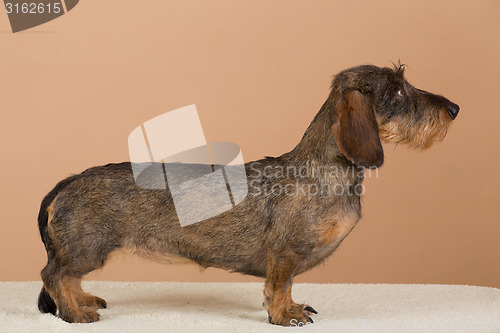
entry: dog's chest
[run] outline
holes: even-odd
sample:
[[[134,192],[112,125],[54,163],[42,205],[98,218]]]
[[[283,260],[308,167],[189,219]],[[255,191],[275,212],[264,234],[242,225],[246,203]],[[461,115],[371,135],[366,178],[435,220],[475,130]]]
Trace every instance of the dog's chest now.
[[[331,216],[326,216],[318,225],[316,229],[317,237],[317,244],[313,251],[313,256],[318,257],[328,256],[333,252],[356,225],[360,218],[359,212],[356,211],[348,212],[341,211]]]

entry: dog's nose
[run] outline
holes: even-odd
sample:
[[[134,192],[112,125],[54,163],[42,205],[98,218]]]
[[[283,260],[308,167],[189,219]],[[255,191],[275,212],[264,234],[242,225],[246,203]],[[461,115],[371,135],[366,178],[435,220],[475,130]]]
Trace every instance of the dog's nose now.
[[[457,116],[459,112],[459,108],[460,109],[458,105],[454,103],[450,103],[452,104],[447,107],[447,110],[452,119],[455,119]]]

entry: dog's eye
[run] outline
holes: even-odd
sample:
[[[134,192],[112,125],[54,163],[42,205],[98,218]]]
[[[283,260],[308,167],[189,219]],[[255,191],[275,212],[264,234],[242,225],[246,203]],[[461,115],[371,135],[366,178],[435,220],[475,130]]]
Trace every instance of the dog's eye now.
[[[403,90],[398,90],[397,94],[402,97],[404,97],[404,93]]]

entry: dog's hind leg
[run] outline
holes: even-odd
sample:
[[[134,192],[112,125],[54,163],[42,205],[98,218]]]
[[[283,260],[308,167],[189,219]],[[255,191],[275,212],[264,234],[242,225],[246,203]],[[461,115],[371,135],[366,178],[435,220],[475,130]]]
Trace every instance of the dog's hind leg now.
[[[81,278],[93,270],[101,268],[105,263],[110,253],[119,247],[119,239],[111,243],[107,234],[96,232],[92,234],[88,232],[82,232],[76,221],[54,217],[49,224],[49,232],[51,241],[49,258],[47,266],[42,270],[41,274],[44,285],[39,300],[39,306],[50,311],[41,311],[55,313],[57,307],[59,317],[68,322],[88,323],[98,321],[99,319],[98,309],[103,309],[107,307],[106,301],[83,291],[81,287]],[[51,306],[44,306],[48,302]]]
[[[79,304],[79,300],[84,300],[86,296],[80,285],[81,281],[81,277],[69,276],[65,276],[57,281],[55,288],[56,298],[55,300],[58,306],[60,318],[68,322],[75,323],[87,323],[94,322],[99,320],[99,315],[96,310],[98,310],[93,306],[82,306]]]
[[[98,308],[106,308],[107,304],[103,299],[84,292],[81,287],[81,281],[82,275],[70,266],[66,265],[58,265],[58,260],[56,259],[50,261],[42,271],[41,275],[44,285],[40,297],[42,299],[42,293],[48,293],[44,297],[54,302],[53,311],[44,311],[49,312],[55,315],[55,309],[57,308],[59,317],[67,322],[86,323],[94,322],[99,320]]]

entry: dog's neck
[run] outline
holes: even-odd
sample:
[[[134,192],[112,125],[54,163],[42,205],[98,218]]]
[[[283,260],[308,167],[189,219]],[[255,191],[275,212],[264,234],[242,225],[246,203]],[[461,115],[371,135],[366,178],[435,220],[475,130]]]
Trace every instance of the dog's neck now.
[[[364,170],[358,167],[348,160],[340,151],[332,135],[331,129],[334,121],[334,100],[331,95],[321,108],[305,132],[302,139],[293,150],[285,154],[281,157],[286,164],[298,168],[304,168],[307,172],[307,177],[321,182],[350,184],[361,183],[364,177]]]
[[[301,140],[293,150],[284,155],[290,163],[294,163],[298,165],[311,165],[332,166],[350,168],[356,167],[353,163],[348,160],[340,151],[332,135],[331,129],[334,122],[334,103],[330,97],[323,105],[305,132]]]

